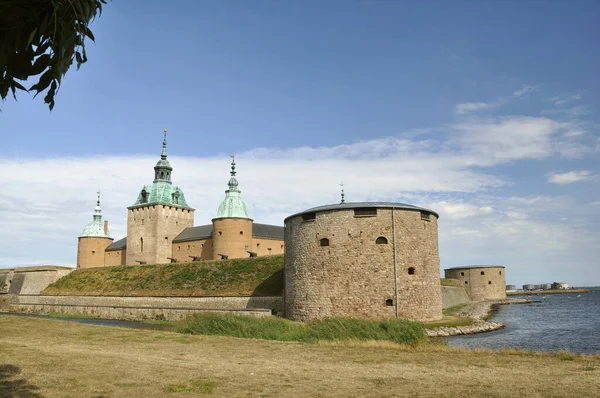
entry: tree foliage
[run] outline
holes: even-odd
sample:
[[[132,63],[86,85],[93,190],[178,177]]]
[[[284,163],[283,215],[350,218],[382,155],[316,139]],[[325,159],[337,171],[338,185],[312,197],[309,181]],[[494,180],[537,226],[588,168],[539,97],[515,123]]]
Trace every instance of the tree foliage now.
[[[61,80],[75,60],[78,69],[87,59],[85,48],[85,38],[95,40],[94,36],[87,25],[102,12],[102,6],[107,0],[0,0],[0,97],[5,100],[10,91],[16,100],[16,90],[35,92],[35,96],[48,89],[44,99],[51,111],[55,104],[55,96],[61,84]],[[23,84],[31,77],[40,75],[38,81],[27,89]]]

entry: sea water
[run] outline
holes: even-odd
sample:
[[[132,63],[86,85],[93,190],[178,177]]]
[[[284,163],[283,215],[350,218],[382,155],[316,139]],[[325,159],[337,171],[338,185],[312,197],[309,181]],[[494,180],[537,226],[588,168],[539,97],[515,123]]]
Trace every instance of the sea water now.
[[[511,296],[539,301],[531,304],[521,304],[501,305],[497,313],[489,320],[502,323],[507,327],[498,331],[464,336],[456,336],[447,338],[447,342],[452,346],[492,348],[518,348],[537,351],[546,351],[550,352],[566,350],[576,353],[594,354],[600,352],[600,288],[593,288],[590,293],[579,293],[520,296]]]

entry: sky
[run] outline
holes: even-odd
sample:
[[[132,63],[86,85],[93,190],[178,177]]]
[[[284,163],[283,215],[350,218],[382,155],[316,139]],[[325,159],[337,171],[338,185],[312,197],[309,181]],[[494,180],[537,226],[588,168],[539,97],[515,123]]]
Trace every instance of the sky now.
[[[97,42],[87,41],[88,61],[78,72],[74,66],[63,80],[52,113],[39,97],[24,93],[0,103],[0,136],[2,143],[0,194],[0,267],[50,264],[75,266],[77,237],[92,218],[97,189],[101,191],[103,213],[116,240],[126,236],[127,206],[133,205],[142,186],[153,181],[153,168],[160,155],[163,129],[168,129],[168,150],[175,184],[180,185],[195,212],[195,225],[209,224],[228,186],[230,154],[235,153],[240,189],[255,222],[283,225],[284,217],[314,206],[339,202],[342,181],[349,201],[394,201],[426,207],[438,212],[441,269],[472,264],[502,264],[509,284],[564,282],[574,285],[600,285],[600,52],[598,48],[600,3],[592,0],[548,1],[268,1],[178,1],[130,0],[109,2],[91,26]]]

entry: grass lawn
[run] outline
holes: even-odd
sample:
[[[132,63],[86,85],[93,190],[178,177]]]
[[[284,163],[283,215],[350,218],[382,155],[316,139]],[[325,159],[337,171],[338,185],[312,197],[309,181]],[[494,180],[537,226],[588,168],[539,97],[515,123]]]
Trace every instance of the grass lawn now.
[[[251,396],[274,397],[351,397],[373,396],[504,397],[524,396],[545,397],[592,397],[600,395],[600,356],[583,356],[568,354],[545,354],[514,351],[471,351],[435,345],[404,346],[388,342],[355,342],[310,344],[211,336],[184,335],[175,333],[76,324],[59,320],[5,316],[0,316],[0,397],[182,397],[197,396],[242,397]]]
[[[41,294],[56,295],[138,296],[280,296],[283,290],[283,255],[200,262],[135,266],[121,266],[81,269],[77,269],[46,288]]]

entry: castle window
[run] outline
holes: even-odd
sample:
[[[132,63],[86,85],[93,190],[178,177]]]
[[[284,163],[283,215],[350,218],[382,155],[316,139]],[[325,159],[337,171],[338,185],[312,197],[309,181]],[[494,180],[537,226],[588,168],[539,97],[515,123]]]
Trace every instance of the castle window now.
[[[187,245],[187,249],[190,250],[190,245]]]
[[[325,246],[329,246],[329,239],[325,238],[321,238],[319,242],[320,242],[320,246],[325,247]]]
[[[464,276],[465,275],[464,272],[461,272],[461,276]]]
[[[160,175],[161,179],[164,178],[164,172],[161,171]]]
[[[165,237],[165,241],[168,242],[168,237]]]
[[[221,236],[222,235],[222,231],[218,231],[218,235]]]
[[[391,299],[387,299],[385,303],[386,303],[386,306],[391,306],[389,307],[393,306],[393,300]]]
[[[388,244],[388,242],[387,238],[383,237],[379,237],[377,238],[375,243],[378,244]]]
[[[245,249],[243,250],[248,251],[249,251],[249,246],[247,245],[245,245]]]
[[[143,252],[144,248],[144,244],[142,236],[140,239],[140,251]]]
[[[499,271],[499,275],[502,275],[502,271]]]
[[[480,274],[482,275],[485,275],[485,272],[483,271],[482,270]]]
[[[148,194],[146,190],[144,188],[141,192],[141,203],[147,203],[148,199]]]
[[[285,248],[284,247],[284,245],[281,245],[281,249]]]
[[[256,246],[258,249],[260,247],[260,243],[257,243]]]
[[[95,251],[92,251],[92,254],[95,254]]]
[[[239,231],[241,232],[238,234],[243,235],[243,231]]]
[[[430,221],[430,214],[426,212],[422,211],[420,212],[421,218],[421,220],[428,221]]]
[[[376,216],[377,214],[377,208],[371,207],[373,208],[358,208],[354,209],[354,216],[357,217],[363,217]]]
[[[180,195],[178,191],[177,191],[172,194],[172,203],[175,204],[179,204],[179,197]]]
[[[316,218],[316,213],[314,212],[309,212],[311,213],[306,213],[302,215],[303,222],[304,221],[308,221],[315,220]]]
[[[492,281],[488,281],[488,284],[491,285],[492,283]]]
[[[413,267],[409,267],[407,271],[409,275],[414,275],[415,273],[415,268]]]
[[[181,247],[179,244],[177,247],[178,252],[179,250],[180,252]]]
[[[468,284],[468,281],[465,281],[465,284]]]

